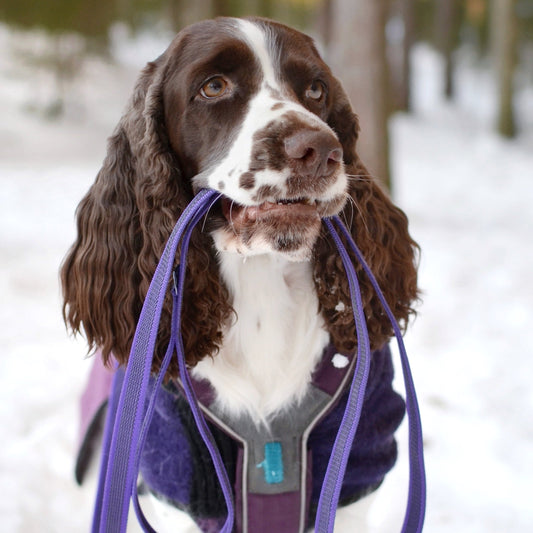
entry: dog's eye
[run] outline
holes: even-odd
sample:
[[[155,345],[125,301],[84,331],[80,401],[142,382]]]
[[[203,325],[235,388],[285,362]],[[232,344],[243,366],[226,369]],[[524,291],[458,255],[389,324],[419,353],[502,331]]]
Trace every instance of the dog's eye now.
[[[318,80],[314,80],[308,87],[305,92],[305,97],[312,100],[316,101],[320,101],[324,98],[326,93],[326,89],[324,83]]]
[[[228,84],[224,78],[218,76],[210,79],[201,87],[200,93],[203,97],[208,99],[215,98],[222,96],[225,94],[228,88]]]

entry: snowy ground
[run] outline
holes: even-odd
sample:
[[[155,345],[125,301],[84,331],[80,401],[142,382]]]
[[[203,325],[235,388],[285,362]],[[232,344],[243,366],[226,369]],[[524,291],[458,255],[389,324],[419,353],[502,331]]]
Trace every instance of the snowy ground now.
[[[526,532],[533,530],[533,508],[529,502],[533,491],[533,441],[530,330],[533,319],[533,250],[531,232],[533,225],[533,91],[521,91],[519,102],[523,133],[517,141],[507,142],[490,133],[492,92],[485,72],[462,68],[457,103],[447,106],[438,96],[439,63],[430,49],[416,50],[416,113],[395,118],[392,125],[396,199],[410,217],[412,232],[422,247],[421,280],[424,295],[418,318],[406,338],[422,409],[425,432],[428,487],[426,531],[459,533]],[[42,106],[54,89],[46,70],[29,70],[16,53],[13,35],[0,25],[0,340],[3,352],[0,362],[0,530],[18,533],[87,532],[93,497],[74,484],[72,471],[77,429],[77,402],[88,368],[83,341],[68,338],[61,320],[57,271],[62,258],[74,236],[73,209],[95,176],[104,153],[106,138],[117,121],[141,62],[156,56],[161,46],[148,38],[136,43],[135,55],[125,46],[116,46],[114,64],[92,59],[83,61],[80,76],[67,87],[65,116],[56,121],[45,120],[34,107]],[[371,514],[377,524],[385,514],[393,522],[379,529],[384,532],[399,532],[406,488],[405,427],[400,431],[402,459],[381,490]],[[18,36],[16,48],[35,46],[42,36]]]

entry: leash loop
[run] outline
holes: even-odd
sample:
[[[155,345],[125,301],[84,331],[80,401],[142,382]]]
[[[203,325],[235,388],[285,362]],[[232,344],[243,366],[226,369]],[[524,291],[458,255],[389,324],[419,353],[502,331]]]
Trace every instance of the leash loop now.
[[[149,287],[139,319],[114,416],[112,411],[109,412],[107,427],[111,433],[105,436],[106,447],[103,451],[92,529],[92,533],[121,533],[126,531],[130,498],[134,494],[138,467],[138,445],[140,441],[143,423],[146,428],[149,422],[144,416],[149,379],[161,313],[178,245],[182,236],[190,224],[197,223],[208,210],[219,193],[211,190],[201,190],[185,209],[173,230],[166,245]],[[232,508],[232,502],[226,503]]]
[[[423,448],[423,440],[421,418],[413,379],[400,327],[393,314],[374,275],[353,239],[339,217],[332,217],[346,239],[356,258],[363,268],[371,283],[391,323],[396,338],[401,360],[406,396],[406,406],[409,422],[408,429],[409,437],[409,484],[407,508],[401,533],[417,533],[422,531],[425,516],[426,500],[426,479]]]
[[[320,495],[315,524],[315,533],[333,533],[335,516],[345,471],[354,438],[358,425],[362,409],[371,360],[368,332],[364,318],[364,313],[360,290],[355,271],[348,255],[330,221],[326,219],[324,223],[330,232],[340,254],[348,279],[357,336],[357,360],[346,408],[333,446]]]
[[[186,270],[186,257],[193,229],[220,196],[215,190],[202,190],[196,195],[180,217],[170,236],[147,293],[138,323],[125,373],[116,372],[114,392],[110,399],[103,446],[102,460],[92,527],[92,533],[122,533],[126,531],[130,497],[139,521],[145,532],[156,533],[145,518],[139,504],[136,484],[142,450],[155,406],[155,399],[173,354],[177,354],[179,370],[184,392],[191,409],[197,427],[210,453],[229,513],[220,533],[232,533],[235,516],[233,492],[222,458],[199,406],[186,365],[181,329],[181,312]],[[356,271],[333,222],[339,227],[350,248],[368,276],[391,322],[399,346],[406,391],[406,402],[409,419],[409,455],[410,471],[408,504],[401,533],[420,533],[424,520],[426,491],[420,415],[411,373],[400,329],[373,275],[348,231],[337,216],[324,220],[342,259],[349,285],[357,337],[357,362],[344,415],[338,430],[326,472],[318,506],[315,527],[316,533],[332,533],[346,466],[361,414],[371,359],[369,338]],[[148,399],[149,380],[161,313],[171,274],[173,279],[173,303],[171,337],[151,394]],[[176,252],[181,240],[181,253],[178,267],[173,270]]]

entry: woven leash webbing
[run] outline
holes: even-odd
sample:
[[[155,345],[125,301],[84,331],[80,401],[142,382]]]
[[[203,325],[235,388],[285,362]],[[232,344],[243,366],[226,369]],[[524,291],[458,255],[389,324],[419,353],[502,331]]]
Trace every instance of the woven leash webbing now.
[[[373,274],[347,229],[338,216],[324,221],[340,253],[349,283],[358,341],[358,358],[362,345],[369,352],[368,339],[356,273],[347,251],[334,226],[332,220],[340,229],[348,244],[367,275],[391,323],[399,348],[406,392],[406,403],[409,422],[409,486],[407,507],[401,533],[419,533],[422,529],[425,515],[426,487],[421,420],[412,376],[400,328]],[[359,360],[356,368],[344,417],[341,423],[327,469],[321,492],[315,527],[317,533],[333,533],[335,515],[349,452],[356,432],[360,412],[358,402],[362,402],[366,380],[365,373],[368,362],[365,355],[364,370],[359,368]],[[352,419],[346,416],[350,412],[356,413]]]
[[[407,509],[402,528],[402,533],[413,533],[422,531],[425,516],[426,500],[426,480],[423,447],[423,439],[421,419],[416,392],[407,354],[403,340],[401,330],[388,303],[385,298],[374,275],[350,234],[338,216],[332,218],[340,229],[358,261],[362,266],[372,285],[392,325],[399,349],[406,394],[406,404],[409,422],[409,484]]]
[[[360,290],[355,270],[347,253],[339,237],[332,226],[330,221],[326,219],[324,222],[332,237],[340,254],[349,284],[350,294],[357,337],[357,361],[344,414],[332,449],[320,495],[315,523],[315,532],[320,533],[333,533],[336,510],[348,459],[361,414],[369,371],[371,358],[368,332],[364,318],[364,313]]]
[[[108,449],[103,450],[98,490],[92,529],[93,533],[117,533],[126,531],[129,505],[137,475],[137,452],[143,420],[149,380],[161,313],[169,281],[172,271],[177,248],[183,234],[193,220],[198,221],[203,213],[209,209],[214,197],[219,195],[214,191],[202,190],[193,199],[184,211],[171,234],[151,282],[141,313],[135,334],[113,423],[108,422],[106,426],[112,433],[103,438],[108,441]]]
[[[187,263],[186,259],[191,236],[194,229],[218,197],[217,195],[206,209],[201,209],[189,225],[182,238],[180,250],[180,263],[173,273],[174,283],[172,294],[173,305],[172,312],[170,341],[159,372],[154,385],[144,420],[136,456],[136,472],[138,474],[142,451],[153,414],[156,398],[172,356],[177,353],[180,376],[184,376],[187,381],[183,386],[195,420],[202,438],[207,447],[213,462],[222,490],[228,511],[226,520],[221,531],[225,533],[229,533],[233,530],[234,514],[234,508],[233,495],[230,481],[212,435],[203,418],[199,413],[198,404],[194,390],[191,385],[186,365],[181,333],[181,310],[184,291],[183,288]],[[139,522],[146,533],[156,533],[149,523],[142,510],[135,485],[133,497],[133,504]]]

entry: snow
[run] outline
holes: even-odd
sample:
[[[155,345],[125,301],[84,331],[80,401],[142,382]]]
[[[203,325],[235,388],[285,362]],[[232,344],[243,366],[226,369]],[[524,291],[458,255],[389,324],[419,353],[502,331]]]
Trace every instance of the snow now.
[[[462,57],[456,102],[449,104],[440,99],[438,81],[442,76],[442,65],[431,49],[421,46],[415,52],[415,113],[396,116],[391,124],[396,201],[409,215],[412,233],[422,248],[420,279],[423,295],[417,318],[405,338],[420,401],[425,434],[428,493],[426,532],[527,532],[533,528],[532,485],[533,395],[529,340],[533,314],[533,247],[530,233],[533,227],[533,90],[523,84],[517,98],[522,135],[515,141],[502,140],[491,131],[494,96],[486,70],[474,66],[467,53]],[[111,132],[130,93],[138,68],[164,48],[168,35],[150,36],[135,41],[120,27],[113,34],[113,53],[108,61],[88,56],[65,92],[65,114],[56,120],[47,119],[42,111],[54,90],[54,80],[45,68],[29,68],[19,49],[33,49],[46,38],[40,34],[15,32],[0,25],[0,292],[1,345],[4,353],[0,361],[0,510],[3,531],[26,533],[89,530],[93,494],[73,482],[73,465],[77,435],[77,403],[89,368],[83,339],[70,339],[62,323],[57,271],[74,235],[74,208],[93,180],[105,152],[105,139]],[[406,424],[399,430],[401,460],[376,496],[369,515],[379,532],[399,532],[406,500]]]
[[[344,368],[348,365],[350,361],[348,357],[342,354],[338,353],[333,356],[333,357],[331,361],[334,367],[339,369]]]

